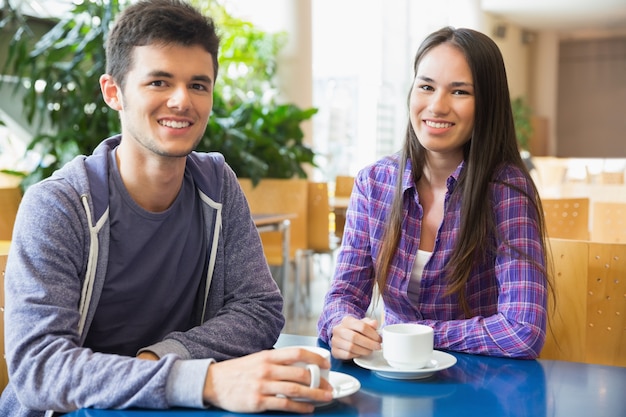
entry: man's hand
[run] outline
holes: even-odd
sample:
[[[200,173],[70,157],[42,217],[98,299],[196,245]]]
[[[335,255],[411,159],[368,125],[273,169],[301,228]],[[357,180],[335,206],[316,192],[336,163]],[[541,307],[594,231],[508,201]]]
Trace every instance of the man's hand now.
[[[377,333],[378,321],[368,318],[364,318],[360,320],[351,316],[346,316],[339,325],[335,326],[332,330],[331,344],[331,353],[335,358],[346,360],[371,354],[373,351],[382,349],[382,337]]]
[[[304,362],[317,365],[322,369],[329,369],[330,362],[309,350],[293,347],[262,351],[239,358],[211,364],[208,369],[203,396],[206,403],[234,412],[260,412],[268,410],[278,410],[302,413],[310,413],[314,411],[314,406],[311,402],[296,401],[289,398],[306,398],[313,402],[327,402],[333,399],[332,387],[328,381],[321,379],[319,388],[309,388],[310,380],[310,372],[306,369],[290,365],[296,362]]]

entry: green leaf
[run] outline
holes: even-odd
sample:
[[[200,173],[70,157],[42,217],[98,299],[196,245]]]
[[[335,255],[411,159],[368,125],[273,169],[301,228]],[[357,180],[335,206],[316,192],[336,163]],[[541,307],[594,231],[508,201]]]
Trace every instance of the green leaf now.
[[[54,162],[47,167],[41,162],[38,168],[25,179],[24,184],[31,184],[47,176],[78,154],[90,154],[101,140],[120,131],[118,115],[103,102],[100,94],[98,78],[104,70],[105,61],[104,44],[111,23],[125,2],[121,0],[92,0],[74,4],[70,16],[51,23],[50,30],[36,41],[25,20],[14,19],[4,25],[15,24],[17,28],[9,45],[5,72],[30,79],[30,86],[23,96],[25,117],[37,132],[27,149],[36,149],[53,158]],[[295,176],[306,178],[305,165],[315,166],[314,151],[304,143],[301,123],[313,117],[318,109],[302,109],[293,104],[277,102],[266,97],[277,96],[276,72],[278,67],[277,56],[287,42],[287,33],[269,33],[261,30],[249,22],[231,16],[225,8],[216,1],[207,2],[196,0],[195,4],[215,19],[221,38],[220,56],[220,75],[216,80],[213,111],[198,150],[221,152],[238,176],[251,178],[255,185],[263,177],[288,178]],[[35,80],[48,80],[47,85],[41,94],[35,91]],[[241,70],[239,74],[228,74],[229,67]],[[14,89],[23,88],[19,82]]]

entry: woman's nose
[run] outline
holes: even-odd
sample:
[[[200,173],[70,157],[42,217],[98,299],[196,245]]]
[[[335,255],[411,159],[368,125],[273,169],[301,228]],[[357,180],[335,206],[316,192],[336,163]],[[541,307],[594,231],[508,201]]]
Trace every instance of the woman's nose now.
[[[429,105],[429,110],[432,114],[437,115],[446,114],[449,110],[448,95],[440,91],[436,91],[431,97]]]

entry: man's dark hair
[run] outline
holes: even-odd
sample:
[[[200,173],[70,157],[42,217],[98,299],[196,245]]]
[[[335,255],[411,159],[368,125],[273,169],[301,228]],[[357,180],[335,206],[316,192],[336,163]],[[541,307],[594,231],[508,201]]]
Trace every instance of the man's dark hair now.
[[[181,0],[143,0],[129,6],[120,13],[113,28],[109,34],[106,45],[106,54],[107,60],[106,71],[123,89],[125,81],[125,77],[132,67],[132,53],[134,47],[156,44],[166,45],[173,44],[188,46],[199,45],[212,55],[214,70],[214,80],[217,76],[219,41],[213,20],[209,17],[202,15],[196,8]]]

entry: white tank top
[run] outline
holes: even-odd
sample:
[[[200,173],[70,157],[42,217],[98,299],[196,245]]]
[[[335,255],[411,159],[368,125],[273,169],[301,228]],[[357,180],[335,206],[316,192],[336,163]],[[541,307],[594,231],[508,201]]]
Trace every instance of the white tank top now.
[[[432,252],[422,250],[418,250],[418,252],[411,272],[410,281],[408,287],[408,294],[410,299],[415,306],[418,301],[420,284],[424,268],[431,256]]]

